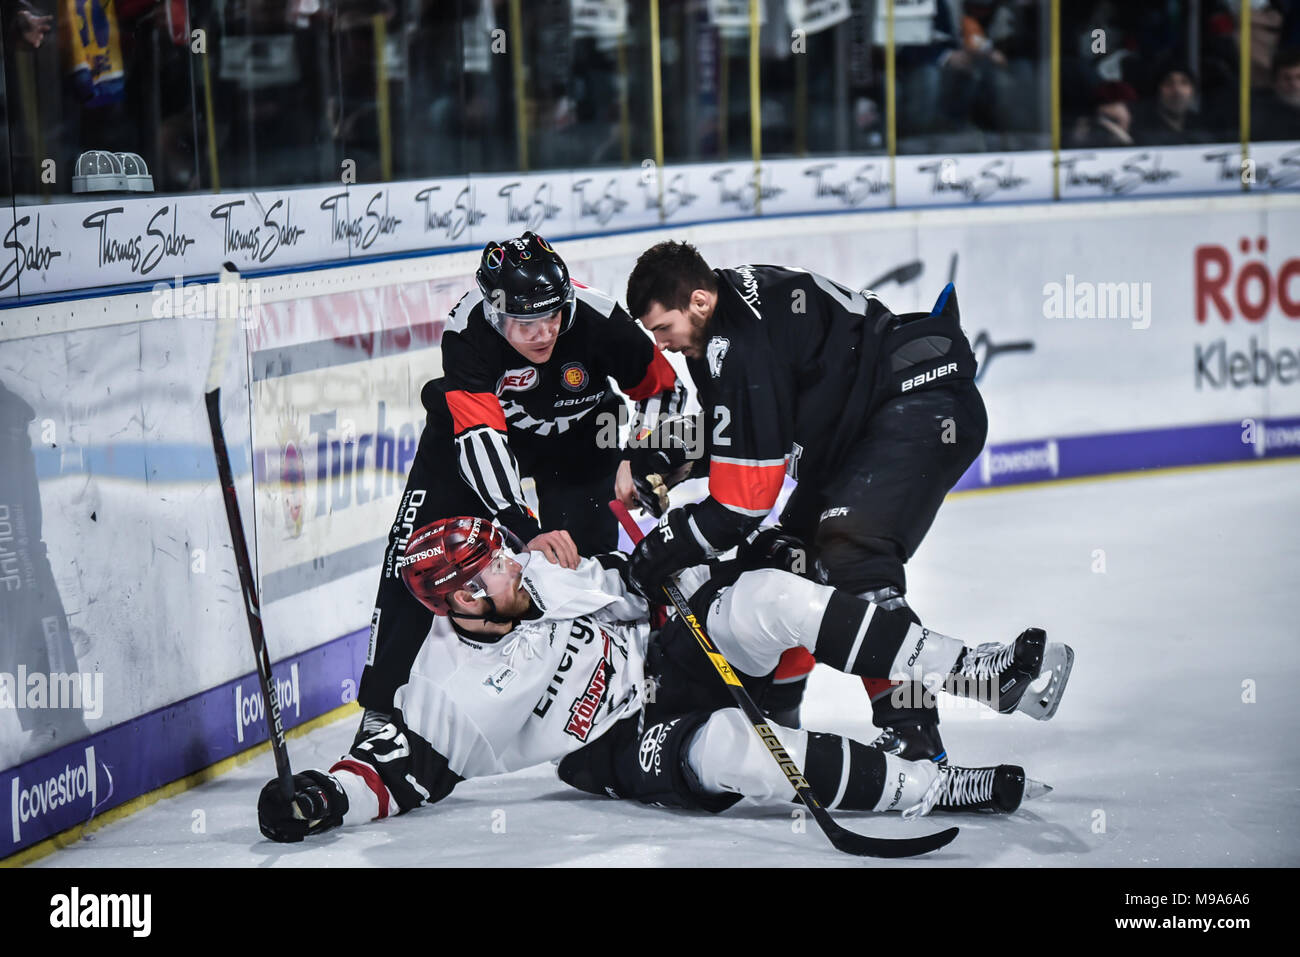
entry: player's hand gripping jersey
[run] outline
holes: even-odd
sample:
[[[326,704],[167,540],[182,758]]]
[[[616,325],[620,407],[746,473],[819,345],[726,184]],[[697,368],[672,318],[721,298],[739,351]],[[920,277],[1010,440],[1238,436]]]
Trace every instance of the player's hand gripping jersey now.
[[[601,292],[570,280],[563,264],[542,238],[526,232],[522,238],[485,250],[477,291],[467,293],[450,314],[442,343],[445,402],[450,413],[462,475],[500,522],[526,542],[542,531],[529,511],[520,486],[520,476],[541,469],[583,479],[613,473],[621,454],[611,422],[618,423],[623,404],[610,379],[637,404],[637,419],[651,420],[680,411],[687,395],[668,362],[622,307]],[[493,307],[492,297],[499,292],[507,309],[560,310],[563,317],[553,350],[544,362],[534,362],[515,347],[502,329],[512,316]],[[561,290],[556,301],[525,302],[527,288],[514,301],[512,289],[494,290],[491,285],[504,274],[530,281],[530,271],[546,259],[557,276],[546,278],[543,291]]]

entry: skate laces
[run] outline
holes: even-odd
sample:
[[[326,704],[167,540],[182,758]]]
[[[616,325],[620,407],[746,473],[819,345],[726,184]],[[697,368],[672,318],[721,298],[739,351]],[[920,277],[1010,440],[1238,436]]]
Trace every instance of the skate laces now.
[[[927,815],[938,805],[955,807],[972,806],[992,801],[996,768],[966,768],[950,766],[938,766],[939,773],[918,803],[903,811],[903,819],[908,820]]]
[[[986,643],[978,646],[973,652],[968,651],[961,669],[961,674],[977,677],[996,677],[1012,665],[1015,652],[1015,643],[1001,645],[994,643]]]
[[[937,774],[918,803],[902,811],[903,820],[911,820],[917,817],[928,815],[939,801],[946,782],[949,769],[944,766],[936,766]]]
[[[993,787],[996,770],[995,766],[990,768],[954,768],[948,778],[948,782],[939,803],[954,806],[969,806],[989,802],[993,797]]]

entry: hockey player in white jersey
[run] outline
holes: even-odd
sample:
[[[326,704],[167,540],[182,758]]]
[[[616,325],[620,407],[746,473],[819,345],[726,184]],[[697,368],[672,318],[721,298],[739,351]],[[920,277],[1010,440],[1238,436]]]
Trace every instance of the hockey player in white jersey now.
[[[584,559],[575,570],[533,559],[513,534],[477,517],[438,521],[413,535],[401,567],[407,586],[437,617],[406,684],[396,691],[394,718],[328,769],[296,774],[294,799],[286,800],[273,780],[262,791],[258,808],[260,829],[270,840],[292,842],[337,826],[379,819],[445,798],[460,781],[557,761],[560,779],[586,792],[665,806],[721,812],[745,796],[764,802],[789,802],[793,795],[788,782],[727,693],[688,632],[675,618],[652,635],[647,601],[626,583],[626,557],[618,553]],[[1027,629],[1014,643],[973,647],[915,624],[912,617],[775,568],[752,568],[752,555],[728,565],[687,569],[680,581],[711,637],[751,689],[761,689],[784,651],[801,645],[833,668],[857,675],[907,678],[979,699],[1002,713],[1013,712],[1039,674],[1046,640],[1041,629]],[[1017,767],[965,768],[908,760],[838,735],[776,727],[773,731],[831,809],[928,813],[931,809],[1014,811],[1024,799],[1046,790]]]

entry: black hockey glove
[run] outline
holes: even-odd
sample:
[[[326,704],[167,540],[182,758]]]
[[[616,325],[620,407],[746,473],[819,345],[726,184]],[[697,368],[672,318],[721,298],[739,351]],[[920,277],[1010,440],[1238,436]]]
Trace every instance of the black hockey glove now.
[[[805,544],[798,537],[785,533],[779,525],[760,527],[752,532],[738,548],[736,559],[747,570],[774,568],[803,576],[807,575],[811,567]]]
[[[669,508],[669,490],[690,475],[693,463],[690,458],[692,449],[687,437],[695,433],[696,423],[693,417],[681,415],[664,418],[651,433],[631,441],[626,451],[638,500],[643,508],[656,517],[661,517]]]
[[[306,836],[318,834],[342,824],[348,805],[347,796],[331,776],[319,771],[309,770],[292,776],[295,792],[292,801],[283,798],[278,779],[268,782],[262,790],[258,804],[259,827],[263,835],[273,841],[284,843],[302,842]]]
[[[689,515],[685,509],[679,508],[669,512],[661,518],[657,526],[642,539],[631,554],[628,573],[629,584],[650,601],[663,601],[662,585],[669,575],[684,568],[704,562],[710,557],[689,526]]]

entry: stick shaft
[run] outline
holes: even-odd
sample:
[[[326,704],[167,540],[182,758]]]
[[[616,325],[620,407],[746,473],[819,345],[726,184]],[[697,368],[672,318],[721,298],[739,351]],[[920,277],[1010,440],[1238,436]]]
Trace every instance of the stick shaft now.
[[[205,395],[210,428],[226,514],[231,536],[257,668],[264,698],[266,720],[281,790],[287,799],[292,799],[294,790],[279,702],[264,633],[249,551],[243,529],[230,460],[220,418],[220,387]]]

